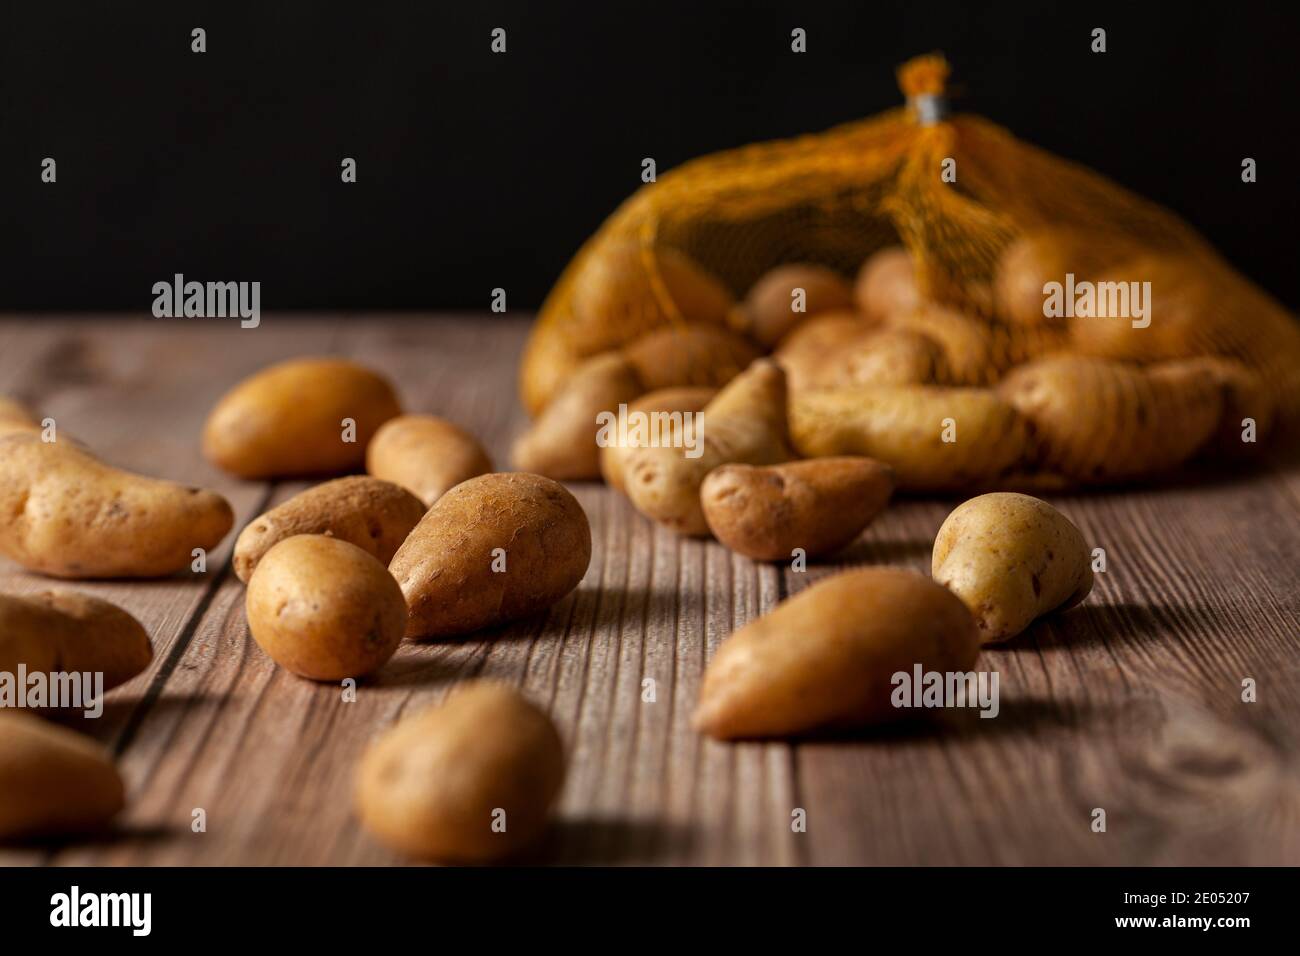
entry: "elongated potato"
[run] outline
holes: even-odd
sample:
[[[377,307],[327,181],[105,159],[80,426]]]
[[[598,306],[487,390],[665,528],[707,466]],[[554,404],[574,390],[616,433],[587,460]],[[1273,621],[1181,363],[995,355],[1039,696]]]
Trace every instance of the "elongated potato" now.
[[[597,441],[601,414],[616,414],[619,406],[635,399],[643,390],[632,366],[620,352],[608,352],[585,361],[526,432],[517,439],[512,450],[512,462],[519,469],[557,479],[576,480],[593,478],[599,475],[599,448]]]
[[[912,673],[915,664],[927,671],[966,672],[974,665],[979,647],[974,623],[965,605],[949,591],[918,573],[896,569],[874,568],[846,572],[817,583],[737,631],[721,645],[706,670],[693,722],[698,731],[720,739],[794,736],[825,728],[854,727],[888,721],[900,715],[891,702],[894,673]]]
[[[653,391],[628,404],[626,418],[628,425],[627,434],[616,428],[610,429],[608,439],[600,447],[600,470],[605,482],[614,489],[622,491],[624,486],[624,471],[628,457],[633,450],[656,441],[662,442],[681,428],[686,419],[682,415],[699,413],[717,393],[715,388],[686,386]]]
[[[61,578],[135,578],[164,576],[190,566],[194,547],[209,551],[219,544],[233,525],[233,512],[227,500],[213,492],[132,474],[104,464],[66,439],[48,443],[35,433],[11,432],[0,436],[0,552],[31,570]]]
[[[328,358],[302,358],[276,364],[245,379],[220,399],[208,417],[203,434],[203,452],[210,461],[233,475],[247,479],[310,476],[357,470],[364,466],[366,446],[383,422],[402,414],[393,386],[383,376],[351,361]]]
[[[298,675],[312,680],[333,681],[364,676],[383,666],[394,654],[404,634],[405,600],[394,578],[371,554],[346,541],[322,535],[299,535],[280,541],[264,554],[250,578],[246,596],[246,610],[251,634],[263,651],[281,666]]]
[[[89,738],[29,715],[0,711],[0,842],[86,833],[105,827],[125,805],[125,786],[107,753]]]
[[[831,457],[759,467],[742,464],[726,464],[710,472],[701,486],[701,504],[711,532],[727,547],[750,558],[767,561],[790,560],[795,549],[802,549],[808,558],[833,553],[851,542],[884,507],[893,490],[893,469],[872,459],[856,457]]]
[[[786,397],[784,372],[773,361],[760,359],[722,390],[701,412],[702,432],[684,436],[693,439],[691,447],[641,447],[628,454],[624,472],[625,490],[633,505],[645,515],[682,534],[701,536],[709,532],[700,502],[700,486],[709,471],[725,463],[774,464],[795,457],[789,445],[786,423]]]
[[[152,660],[153,652],[148,634],[134,617],[112,603],[87,595],[61,590],[42,592],[28,596],[0,595],[0,673],[16,674],[20,664],[30,673],[102,673],[105,692],[144,672]]]
[[[1172,362],[1141,368],[1108,361],[1069,356],[1050,357],[1014,369],[1002,382],[997,392],[1034,424],[1037,464],[1081,483],[1103,483],[1145,477],[1167,471],[1186,461],[1208,441],[1220,423],[1224,400],[1223,384],[1194,363]]]
[[[910,253],[900,245],[880,250],[866,260],[859,271],[854,290],[857,307],[868,318],[875,321],[883,321],[898,313],[910,312],[921,306],[922,300],[915,273],[915,266]]]
[[[1039,498],[1013,493],[991,493],[967,500],[947,516],[936,537],[932,557],[932,577],[959,597],[973,614],[981,643],[988,644],[1012,639],[1042,615],[1075,606],[1087,596],[1093,584],[1089,549],[1079,529],[1057,510]]]
[[[946,490],[991,483],[1021,467],[1028,453],[1029,437],[1027,421],[993,392],[981,389],[942,388],[915,386],[870,386],[806,391],[792,395],[790,403],[790,429],[795,448],[805,457],[856,455],[877,459],[893,467],[899,487],[911,490]]]
[[[236,542],[233,563],[236,574],[241,581],[248,581],[261,558],[278,542],[296,535],[328,535],[358,546],[386,567],[402,543],[424,515],[426,508],[411,492],[390,482],[367,476],[349,476],[327,482],[304,491],[258,517],[243,530]]]
[[[729,315],[728,321],[731,326],[769,350],[793,328],[809,316],[828,311],[847,309],[853,307],[853,290],[851,284],[837,272],[822,265],[807,263],[788,263],[768,271],[750,288],[745,298]]]
[[[461,635],[540,613],[572,591],[585,574],[591,558],[591,534],[587,518],[577,500],[560,484],[542,476],[520,473],[482,475],[457,485],[435,503],[396,554],[389,568],[401,587],[408,606],[407,637],[414,639]]]
[[[454,688],[442,705],[404,719],[371,744],[357,769],[354,804],[364,826],[390,848],[414,858],[447,862],[487,862],[509,856],[534,842],[541,835],[564,778],[563,744],[550,718],[513,689],[491,681],[472,681]]]
[[[400,485],[417,495],[427,508],[454,485],[492,470],[491,459],[475,437],[450,422],[431,415],[402,415],[383,424],[366,448],[366,468],[371,476]]]

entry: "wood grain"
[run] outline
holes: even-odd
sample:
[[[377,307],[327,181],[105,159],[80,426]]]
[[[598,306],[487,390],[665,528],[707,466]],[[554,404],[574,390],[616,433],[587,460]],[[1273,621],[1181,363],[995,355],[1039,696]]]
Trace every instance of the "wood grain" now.
[[[727,745],[699,738],[688,727],[702,672],[715,648],[732,630],[818,579],[852,564],[892,564],[928,570],[930,542],[956,499],[902,499],[837,560],[801,572],[750,562],[710,542],[686,541],[648,523],[603,485],[572,485],[593,524],[594,558],[580,588],[543,617],[459,642],[408,646],[348,704],[337,686],[304,682],[275,667],[250,640],[243,614],[243,589],[227,565],[233,534],[204,573],[145,583],[79,582],[72,586],[117,601],[139,617],[153,636],[156,659],[148,672],[112,694],[102,720],[64,719],[114,749],[130,788],[130,808],[117,833],[96,842],[0,851],[0,864],[384,864],[401,862],[361,833],[349,809],[353,764],[368,742],[402,714],[439,700],[457,680],[484,675],[512,682],[550,711],[565,738],[571,764],[558,819],[546,841],[522,861],[579,864],[1227,864],[1300,862],[1300,468],[1291,462],[1236,476],[1216,471],[1169,487],[1054,499],[1107,554],[1108,568],[1083,608],[1046,621],[980,661],[1001,675],[1001,715],[951,714],[849,738]],[[0,322],[0,393],[22,397],[116,465],[219,489],[236,507],[239,526],[303,485],[236,482],[203,463],[196,446],[203,417],[221,392],[254,369],[294,354],[345,354],[384,370],[398,383],[407,408],[446,416],[479,434],[502,468],[510,441],[523,424],[513,381],[527,318],[384,316],[267,317],[257,331],[221,323],[15,316]],[[3,561],[0,589],[22,593],[51,585]],[[1242,703],[1241,681],[1257,681],[1259,702]],[[1095,807],[1106,810],[1106,832],[1090,829]],[[192,813],[206,811],[207,832],[192,832]],[[796,808],[806,812],[807,832],[791,830]]]

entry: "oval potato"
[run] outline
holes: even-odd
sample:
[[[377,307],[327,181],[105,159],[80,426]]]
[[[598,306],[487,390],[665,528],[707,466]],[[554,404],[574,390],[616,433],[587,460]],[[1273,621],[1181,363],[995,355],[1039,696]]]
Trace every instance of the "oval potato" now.
[[[970,499],[951,512],[936,535],[932,557],[932,577],[959,597],[973,613],[981,642],[987,644],[1012,639],[1038,618],[1053,611],[1069,609],[1083,600],[1092,589],[1091,553],[1080,531],[1060,512],[1039,498],[1013,493],[990,493]]]
[[[251,634],[265,653],[285,669],[310,680],[333,681],[364,676],[378,669],[390,659],[401,641],[405,623],[405,602],[394,578],[371,554],[348,542],[323,535],[300,535],[279,541],[261,558],[247,586],[246,609]]]
[[[0,711],[0,842],[87,833],[105,827],[125,806],[125,787],[108,754],[91,740],[75,732],[25,714]]]
[[[828,457],[761,467],[731,463],[712,470],[701,485],[701,504],[711,532],[728,548],[758,561],[790,560],[797,548],[810,558],[832,553],[851,543],[884,507],[893,490],[893,469],[872,459],[857,457]]]
[[[915,572],[884,567],[843,572],[813,585],[743,627],[722,643],[706,670],[693,722],[697,731],[721,739],[795,736],[822,729],[854,727],[889,721],[902,715],[891,703],[894,673],[912,673],[916,664],[926,671],[967,672],[975,663],[979,647],[975,625],[965,605],[953,593]]]
[[[591,555],[591,531],[585,512],[567,489],[551,479],[527,473],[494,473],[473,478],[451,489],[431,508],[394,556],[389,568],[400,585],[408,606],[406,633],[412,639],[462,635],[543,612],[575,588],[587,571]]]
[[[382,424],[366,448],[366,467],[370,475],[399,485],[416,494],[427,508],[452,487],[465,480],[492,471],[492,463],[485,450],[474,436],[450,422],[432,415],[401,415]]]
[[[352,361],[330,358],[304,358],[278,363],[245,379],[224,395],[212,410],[203,429],[204,456],[225,471],[245,479],[311,476],[357,470],[364,465],[366,446],[382,424],[402,413],[393,386],[381,375]],[[345,419],[355,423],[354,441],[345,441]]]
[[[852,285],[836,271],[825,266],[811,263],[787,263],[768,271],[751,287],[743,301],[729,315],[729,324],[769,350],[793,328],[809,316],[828,311],[852,308],[854,299]],[[799,311],[795,311],[796,304],[802,305]],[[796,297],[802,292],[802,302]]]
[[[329,481],[306,490],[263,514],[246,526],[236,542],[233,563],[237,578],[248,581],[261,558],[278,542],[296,535],[328,535],[357,546],[386,566],[407,536],[424,515],[426,508],[411,492],[393,483],[369,476],[351,476]]]
[[[910,253],[900,245],[878,250],[863,263],[856,280],[854,294],[858,309],[870,320],[883,321],[897,313],[913,311],[921,306],[923,302],[916,276],[914,261]]]
[[[508,856],[533,843],[542,832],[565,777],[562,741],[549,717],[508,686],[488,681],[473,681],[454,688],[442,705],[406,718],[378,738],[365,753],[357,770],[354,803],[363,825],[389,847],[415,859],[479,864]]]
[[[0,552],[31,570],[61,578],[134,578],[163,576],[190,567],[195,547],[211,552],[229,532],[235,519],[230,504],[217,493],[137,475],[108,466],[66,439],[45,443],[37,433],[11,432],[0,436]]]

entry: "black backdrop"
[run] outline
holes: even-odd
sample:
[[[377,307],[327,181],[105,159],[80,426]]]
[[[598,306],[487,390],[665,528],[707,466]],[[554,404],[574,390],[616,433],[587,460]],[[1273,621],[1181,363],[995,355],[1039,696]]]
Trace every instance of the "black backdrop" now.
[[[1297,23],[1291,5],[981,4],[951,0],[892,4],[847,0],[825,2],[461,3],[68,3],[14,0],[0,30],[0,309],[149,309],[152,284],[179,271],[202,280],[261,280],[263,308],[485,308],[493,286],[508,288],[511,307],[536,305],[578,243],[639,183],[641,157],[654,156],[661,171],[706,151],[825,127],[896,104],[893,67],[911,54],[942,48],[954,63],[961,107],[984,114],[1047,148],[1086,163],[1184,214],[1234,262],[1292,305],[1300,201],[1295,181]],[[508,29],[508,54],[491,55],[488,34],[496,25]],[[345,155],[358,159],[358,184],[342,185],[338,166]],[[1089,53],[1090,30],[1107,28],[1109,53]],[[809,53],[790,53],[790,29],[807,29]],[[1243,156],[1259,161],[1259,183],[1239,181]],[[190,53],[190,29],[207,29],[208,53]],[[58,184],[39,182],[45,155],[58,160]]]

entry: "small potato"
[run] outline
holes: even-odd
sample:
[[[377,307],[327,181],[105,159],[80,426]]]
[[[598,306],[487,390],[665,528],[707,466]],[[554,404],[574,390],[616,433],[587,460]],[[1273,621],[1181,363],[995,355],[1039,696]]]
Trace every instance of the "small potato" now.
[[[795,736],[822,729],[862,726],[892,720],[901,714],[891,701],[894,673],[912,673],[915,664],[927,671],[966,672],[975,664],[979,646],[973,619],[965,606],[952,593],[916,572],[885,568],[873,568],[842,573],[813,585],[737,631],[721,645],[705,672],[693,723],[697,731],[721,739]]]
[[[430,509],[393,558],[390,569],[407,601],[406,636],[413,639],[455,636],[495,626],[543,612],[574,589],[587,571],[591,555],[591,533],[586,515],[571,493],[555,481],[529,473],[505,473],[478,476],[452,488]]]
[[[398,484],[416,494],[427,508],[454,485],[492,470],[491,460],[479,442],[468,432],[443,419],[428,415],[403,415],[390,420],[380,427],[366,449],[366,471],[374,477]]]
[[[627,457],[624,472],[625,491],[633,505],[644,515],[684,535],[702,536],[709,533],[700,502],[700,485],[711,470],[726,463],[772,464],[793,459],[786,424],[786,397],[785,378],[781,368],[769,359],[760,359],[717,394],[697,419],[701,424],[689,434],[693,447],[660,446],[635,448]]]
[[[792,329],[807,317],[828,311],[851,308],[853,304],[853,289],[849,282],[834,270],[821,265],[808,263],[791,263],[776,267],[763,275],[750,289],[742,303],[733,310],[728,320],[733,327],[769,350]]]
[[[0,710],[0,842],[88,833],[105,827],[125,805],[125,786],[107,753],[94,742],[78,733],[25,714]]]
[[[276,364],[245,379],[220,399],[208,417],[203,434],[204,455],[223,470],[245,479],[311,476],[357,470],[364,465],[366,446],[383,422],[402,414],[393,386],[383,376],[351,361],[327,358],[302,358]]]
[[[13,432],[0,435],[0,552],[31,570],[61,578],[138,578],[163,576],[190,567],[194,548],[213,550],[232,528],[234,517],[230,504],[217,493],[132,474],[106,465],[66,439],[46,443],[35,433]]]
[[[542,834],[565,775],[562,741],[549,717],[512,688],[491,681],[472,681],[454,688],[442,705],[404,719],[372,743],[357,769],[354,804],[363,825],[388,847],[413,858],[454,863],[482,863],[504,858],[530,845]]]
[[[680,416],[700,412],[717,393],[716,388],[686,386],[653,391],[628,404],[627,419],[629,425],[626,444],[622,443],[624,436],[616,430],[611,431],[610,439],[600,447],[600,469],[605,482],[612,488],[622,491],[626,461],[632,451],[658,436],[671,435],[680,427],[678,423]],[[645,416],[644,420],[649,429],[649,436],[640,436],[633,423],[639,420],[636,416]]]
[[[831,457],[760,467],[741,464],[726,464],[709,473],[701,488],[701,504],[710,529],[722,544],[745,556],[762,561],[790,560],[796,547],[811,558],[835,552],[851,542],[884,507],[893,490],[893,473],[891,467],[864,457]]]
[[[1029,451],[1028,422],[991,390],[911,386],[869,386],[814,390],[793,394],[790,403],[790,429],[795,448],[805,457],[860,455],[884,462],[893,468],[900,488],[911,490],[947,490],[992,483],[1023,466]]]
[[[798,326],[780,342],[772,357],[786,373],[789,391],[794,392],[822,386],[837,375],[834,369],[844,352],[861,341],[864,335],[873,330],[873,326],[856,313],[848,310],[824,313],[810,318]]]
[[[0,673],[16,674],[20,664],[30,673],[54,671],[103,674],[103,689],[107,691],[126,682],[144,671],[152,661],[153,653],[149,635],[133,616],[110,602],[73,591],[44,591],[30,596],[0,595]]]
[[[937,382],[945,376],[946,360],[942,347],[926,334],[907,328],[874,328],[826,355],[813,383],[817,387],[834,387],[850,385],[888,385],[925,384]]]
[[[707,324],[694,324],[682,326],[673,326],[647,334],[630,343],[621,351],[636,373],[642,393],[670,387],[691,386],[719,387],[729,382],[759,357],[759,352],[750,340],[723,327]]]
[[[512,451],[513,464],[519,469],[557,479],[578,480],[593,478],[599,475],[599,415],[617,413],[618,406],[633,400],[644,391],[632,366],[620,352],[607,352],[585,361],[545,408],[528,430],[515,441]]]
[[[859,310],[870,320],[885,321],[896,313],[913,311],[923,304],[915,272],[915,265],[910,253],[900,245],[880,250],[867,259],[859,271],[854,290],[855,299]]]
[[[1071,608],[1086,598],[1093,585],[1090,551],[1079,529],[1057,510],[1038,498],[1016,493],[991,493],[967,500],[947,516],[936,537],[932,557],[932,577],[959,597],[974,616],[981,643],[988,644],[1008,640],[1019,634],[1035,620],[1049,612]]]
[[[278,542],[296,535],[328,535],[358,546],[386,567],[401,544],[424,515],[426,508],[415,495],[393,483],[368,476],[349,476],[324,483],[302,492],[260,516],[246,527],[237,539],[233,561],[236,576],[243,582],[248,581],[261,558]]]
[[[392,657],[402,639],[406,612],[401,590],[392,576],[371,554],[346,541],[322,535],[300,535],[282,540],[263,555],[249,581],[246,598],[246,612],[252,636],[265,653],[285,669],[312,680],[333,681],[364,676],[378,669]]]

